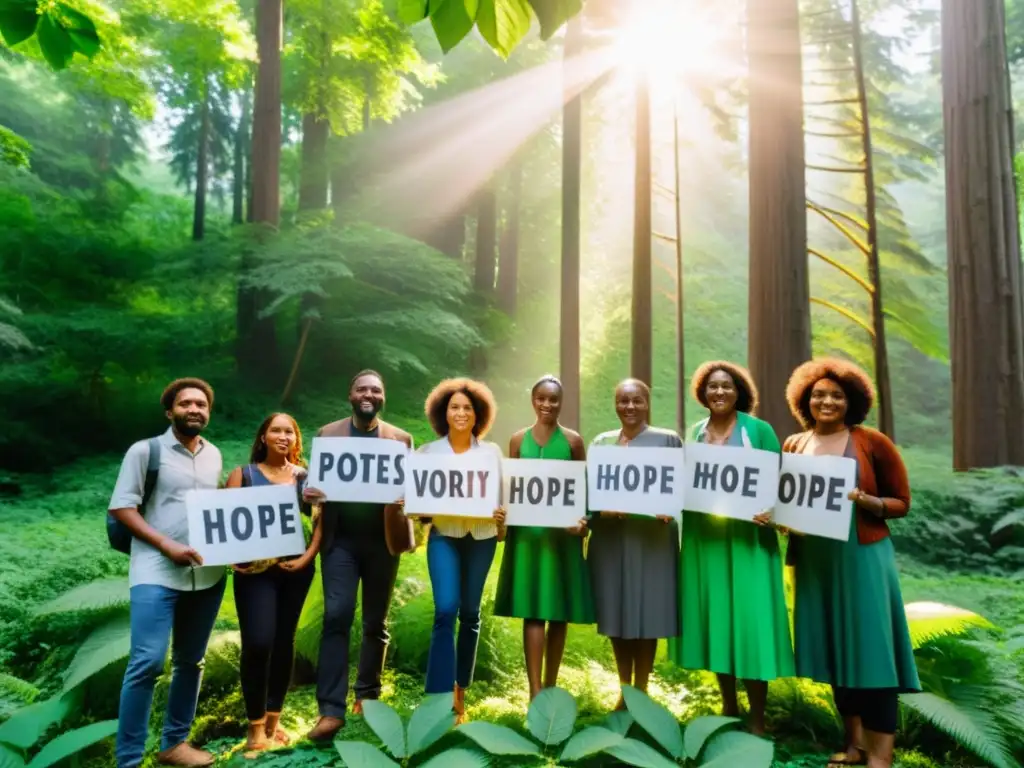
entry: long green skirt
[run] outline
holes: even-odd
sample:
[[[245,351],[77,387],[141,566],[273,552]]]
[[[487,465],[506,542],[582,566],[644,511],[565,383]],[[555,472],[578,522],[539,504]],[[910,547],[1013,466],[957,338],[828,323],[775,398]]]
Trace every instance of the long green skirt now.
[[[857,540],[856,511],[852,517],[849,540],[844,542],[817,537],[804,536],[793,540],[795,587],[794,628],[797,676],[846,688],[894,689],[900,692],[921,691],[900,587],[892,540],[888,537],[876,543],[863,545]]]
[[[587,624],[596,622],[589,573],[583,555],[583,539],[559,528],[527,527],[509,528],[494,602],[494,615],[515,618]]]
[[[669,639],[669,658],[682,668],[706,670],[743,679],[768,681],[794,675],[794,662],[783,582],[783,567],[776,532],[748,522],[685,511],[683,521],[683,550],[680,562],[681,637]]]

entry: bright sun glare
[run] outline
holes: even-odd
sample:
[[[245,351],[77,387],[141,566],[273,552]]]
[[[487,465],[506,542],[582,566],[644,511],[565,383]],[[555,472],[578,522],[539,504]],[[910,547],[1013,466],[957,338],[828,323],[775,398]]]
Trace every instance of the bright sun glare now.
[[[716,46],[720,39],[721,21],[717,22],[692,0],[650,0],[650,2],[632,3],[632,10],[615,34],[613,45],[614,57],[621,68],[646,73],[652,78],[674,80],[687,74],[707,69],[714,64]]]

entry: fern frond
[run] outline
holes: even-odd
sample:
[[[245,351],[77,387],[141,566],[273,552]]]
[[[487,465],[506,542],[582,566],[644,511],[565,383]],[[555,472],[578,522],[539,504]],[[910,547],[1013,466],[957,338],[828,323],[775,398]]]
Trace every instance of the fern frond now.
[[[82,684],[86,680],[112,664],[128,656],[130,649],[130,618],[126,615],[117,617],[94,630],[79,648],[67,671],[62,691],[67,692]]]
[[[0,673],[0,718],[6,718],[22,707],[33,702],[39,694],[39,689],[32,684],[11,675]],[[0,768],[2,768],[2,760],[0,760]]]
[[[116,734],[118,725],[118,720],[108,720],[91,724],[62,734],[47,743],[28,764],[27,768],[49,768],[102,740]]]
[[[994,628],[993,624],[979,614],[953,606],[932,602],[914,602],[906,605],[905,609],[910,631],[912,646],[915,650],[920,648],[926,643],[937,638],[960,635],[973,628]]]
[[[934,727],[951,737],[960,745],[996,768],[1020,768],[1012,756],[1012,749],[1006,734],[997,717],[991,710],[983,710],[929,693],[903,694],[900,701]]]
[[[34,703],[20,709],[0,725],[0,742],[25,751],[33,746],[51,726],[64,720],[71,708],[70,697],[57,697]]]
[[[36,616],[106,610],[122,606],[127,607],[129,600],[129,587],[126,579],[122,578],[97,580],[75,588],[38,607],[35,612]]]

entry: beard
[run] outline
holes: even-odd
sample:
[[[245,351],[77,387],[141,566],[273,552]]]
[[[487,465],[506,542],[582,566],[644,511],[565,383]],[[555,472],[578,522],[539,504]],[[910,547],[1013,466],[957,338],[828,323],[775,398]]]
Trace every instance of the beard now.
[[[360,418],[371,420],[382,410],[383,403],[376,401],[349,401],[354,415]]]
[[[174,429],[180,434],[187,437],[196,437],[201,433],[207,424],[205,418],[198,421],[176,416],[173,420]]]

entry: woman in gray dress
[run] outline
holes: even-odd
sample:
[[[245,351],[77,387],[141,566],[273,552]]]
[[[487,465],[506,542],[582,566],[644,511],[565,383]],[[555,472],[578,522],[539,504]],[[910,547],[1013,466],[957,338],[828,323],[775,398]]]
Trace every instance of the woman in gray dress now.
[[[614,511],[592,511],[591,534],[588,557],[596,606],[598,632],[611,640],[621,683],[645,690],[653,667],[658,639],[680,636],[678,597],[679,529],[674,519],[667,516],[652,517],[630,516]],[[675,431],[648,426],[650,391],[647,385],[637,379],[626,379],[615,390],[615,407],[622,428],[599,435],[591,444],[645,447],[682,447],[682,440]],[[621,697],[617,708],[625,706]]]

